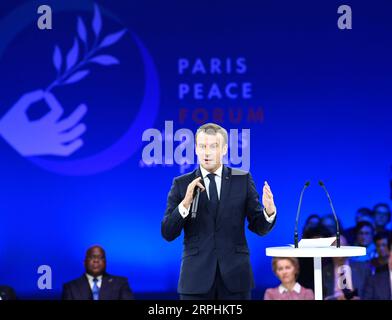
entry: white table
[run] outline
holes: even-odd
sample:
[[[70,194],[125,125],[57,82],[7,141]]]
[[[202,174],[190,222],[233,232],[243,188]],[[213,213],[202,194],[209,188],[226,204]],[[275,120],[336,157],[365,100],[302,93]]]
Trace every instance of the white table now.
[[[322,257],[346,257],[361,256],[366,255],[366,248],[357,246],[341,246],[340,248],[336,248],[336,246],[326,247],[304,248],[296,248],[289,246],[282,247],[272,247],[266,248],[266,255],[273,257],[312,257],[314,260],[314,284],[315,300],[323,300],[322,289],[322,270],[321,261]]]

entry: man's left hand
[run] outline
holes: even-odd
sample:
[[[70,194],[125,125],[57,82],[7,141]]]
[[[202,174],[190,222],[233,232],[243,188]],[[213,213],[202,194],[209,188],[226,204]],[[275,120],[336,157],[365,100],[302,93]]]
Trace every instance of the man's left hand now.
[[[273,195],[269,185],[268,184],[266,180],[263,188],[262,203],[264,207],[266,210],[267,215],[270,216],[276,212],[276,208],[274,202]]]

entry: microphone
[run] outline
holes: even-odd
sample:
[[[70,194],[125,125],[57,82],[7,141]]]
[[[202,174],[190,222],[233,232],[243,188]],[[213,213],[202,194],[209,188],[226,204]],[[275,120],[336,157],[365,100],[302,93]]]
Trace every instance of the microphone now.
[[[196,218],[198,207],[201,190],[200,187],[196,186],[195,188],[193,202],[192,200],[191,211],[191,218],[194,219]],[[202,178],[200,181],[204,186],[203,180]]]
[[[200,195],[200,190],[202,190],[198,187],[196,187],[195,195],[193,201],[192,200],[191,211],[191,218],[195,219],[196,217],[197,212],[198,208],[199,199]]]
[[[335,210],[330,196],[323,182],[320,179],[319,184],[324,190],[326,194],[331,208],[333,213],[336,225],[336,247],[339,248],[340,248],[340,235],[339,224]]]
[[[300,211],[302,200],[303,195],[306,188],[309,187],[310,183],[308,180],[307,182],[305,182],[304,186],[301,192],[298,206],[297,211],[295,226],[294,235],[294,240],[295,248],[298,248],[298,224]]]

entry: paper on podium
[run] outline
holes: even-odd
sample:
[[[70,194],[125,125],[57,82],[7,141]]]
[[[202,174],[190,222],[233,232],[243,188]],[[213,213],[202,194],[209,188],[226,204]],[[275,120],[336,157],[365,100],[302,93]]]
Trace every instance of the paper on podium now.
[[[329,238],[325,238],[305,239],[301,239],[298,244],[298,247],[301,248],[317,248],[330,247],[336,239],[336,237],[327,237]],[[295,246],[293,245],[289,245],[293,247]]]
[[[336,239],[336,237],[327,237],[329,238],[325,238],[305,239],[301,239],[298,244],[298,247],[301,248],[315,248],[320,247],[318,248],[325,247],[330,247],[332,244]]]

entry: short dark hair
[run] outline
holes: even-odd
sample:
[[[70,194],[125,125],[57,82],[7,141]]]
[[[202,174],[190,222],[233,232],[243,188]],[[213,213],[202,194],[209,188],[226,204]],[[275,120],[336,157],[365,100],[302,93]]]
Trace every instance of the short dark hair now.
[[[370,209],[366,207],[362,207],[358,209],[357,212],[357,213],[361,213],[362,215],[366,215],[372,217],[373,215],[373,211]]]
[[[324,221],[327,219],[331,219],[329,220],[335,221],[335,215],[332,213],[328,213],[330,214],[326,214],[321,217],[321,224],[325,226]],[[339,230],[343,230],[344,229],[341,222],[339,218],[336,218],[338,226],[339,226]],[[337,229],[336,225],[334,225],[332,233],[336,233]]]
[[[318,238],[331,237],[332,235],[332,233],[323,225],[321,224],[317,225],[317,226],[305,229],[302,236],[303,239],[309,239]]]
[[[228,135],[227,130],[220,126],[220,125],[213,123],[206,123],[197,129],[195,136],[195,142],[199,133],[204,132],[211,135],[215,135],[218,133],[219,133],[223,136],[225,144],[228,144]]]
[[[388,247],[390,250],[392,242],[391,244],[391,238],[389,233],[385,231],[381,231],[383,232],[377,232],[373,239],[374,243],[375,243],[380,240],[385,239],[387,239],[388,243]]]
[[[374,217],[375,213],[379,207],[383,207],[387,209],[388,211],[388,223],[391,219],[391,211],[390,206],[386,203],[379,203],[375,205],[373,209],[373,215]]]
[[[85,256],[87,258],[91,251],[95,248],[97,248],[102,251],[103,257],[106,258],[106,253],[103,247],[97,244],[90,246],[87,250]]]
[[[315,214],[310,214],[307,218],[305,222],[305,225],[309,223],[310,220],[315,218],[319,220],[320,221],[321,221],[321,217],[317,214],[313,213]]]
[[[357,224],[355,228],[355,234],[359,234],[358,233],[362,228],[366,226],[371,228],[373,233],[374,233],[374,227],[370,222],[366,221],[362,221],[358,223]]]

